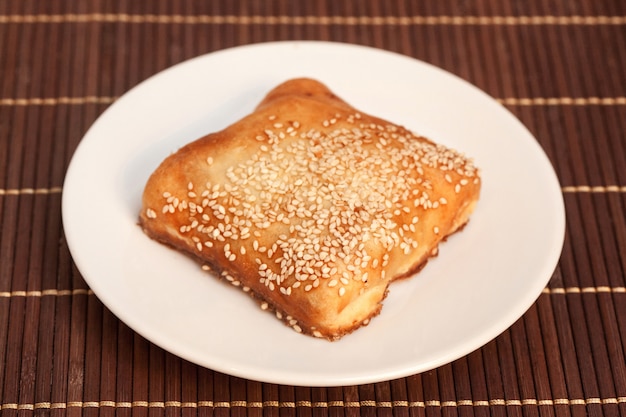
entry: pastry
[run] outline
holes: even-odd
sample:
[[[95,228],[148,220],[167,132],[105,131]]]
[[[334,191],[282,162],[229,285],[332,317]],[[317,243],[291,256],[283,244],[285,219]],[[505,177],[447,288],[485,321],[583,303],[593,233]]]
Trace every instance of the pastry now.
[[[252,113],[223,130],[193,141],[166,158],[150,177],[145,187],[138,221],[148,236],[194,257],[216,275],[243,289],[257,299],[262,309],[269,310],[295,330],[312,336],[335,340],[366,324],[379,313],[391,282],[415,273],[437,252],[440,242],[466,224],[478,200],[481,182],[479,173],[473,162],[462,154],[411,132],[400,126],[359,111],[339,98],[323,84],[311,79],[301,78],[289,80],[271,90]]]

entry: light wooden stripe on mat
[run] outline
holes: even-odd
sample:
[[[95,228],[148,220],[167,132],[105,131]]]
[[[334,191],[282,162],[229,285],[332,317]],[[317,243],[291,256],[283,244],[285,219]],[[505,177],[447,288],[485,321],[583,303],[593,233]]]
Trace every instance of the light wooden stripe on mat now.
[[[447,15],[425,16],[294,16],[283,15],[275,16],[251,15],[182,15],[107,13],[92,13],[88,14],[26,14],[0,15],[0,24],[15,23],[25,24],[32,23],[82,23],[101,22],[129,23],[142,24],[147,23],[170,24],[205,24],[222,25],[226,24],[241,25],[341,25],[400,26],[421,25],[494,25],[517,26],[540,25],[622,25],[626,24],[626,16],[583,16],[579,15],[561,16],[548,15],[530,16],[459,16]]]
[[[598,287],[564,287],[550,288],[546,287],[542,292],[545,294],[566,294],[601,293],[626,293],[626,287],[597,286]]]
[[[65,296],[88,295],[92,295],[95,293],[90,289],[71,289],[66,290],[52,289],[45,289],[47,290],[18,291],[20,290],[12,291],[0,291],[0,298],[23,297],[41,297],[54,296],[61,297]]]
[[[495,99],[503,105],[516,106],[617,106],[626,105],[626,97],[547,97],[525,98],[505,98]]]
[[[554,399],[508,399],[439,401],[440,400],[416,401],[376,401],[372,400],[319,402],[301,401],[296,402],[284,401],[272,401],[254,402],[242,400],[234,401],[205,401],[191,402],[169,401],[140,401],[126,402],[102,401],[44,402],[29,404],[8,403],[0,405],[0,410],[27,410],[85,408],[116,408],[120,409],[133,408],[152,408],[156,409],[175,408],[293,408],[328,408],[332,407],[353,408],[373,407],[380,408],[424,408],[491,407],[498,406],[511,407],[536,406],[573,405],[584,406],[590,404],[598,404],[602,405],[626,403],[626,397],[614,397],[610,398],[597,398],[575,399],[560,398]]]
[[[566,186],[562,187],[562,193],[626,193],[626,186],[611,185],[605,186],[592,186],[583,185],[579,186]],[[57,194],[62,193],[62,187],[43,188],[33,188],[11,189],[0,189],[0,196],[7,195],[5,196],[36,195]]]
[[[561,188],[564,193],[621,193],[626,192],[626,186],[608,185],[610,186],[565,186]]]
[[[47,289],[46,290],[22,291],[18,290],[14,291],[0,291],[0,298],[25,297],[39,297],[56,296],[58,297],[84,295],[94,295],[94,292],[90,289],[77,289],[69,290]],[[579,294],[590,293],[594,294],[603,293],[608,293],[619,294],[626,293],[626,287],[597,286],[595,287],[568,287],[544,288],[542,292],[544,294]]]
[[[86,96],[84,97],[68,97],[46,98],[10,98],[0,99],[0,106],[45,106],[68,105],[100,104],[109,104],[116,100],[117,97],[97,96]]]
[[[612,106],[622,106],[626,105],[626,97],[620,96],[615,97],[524,97],[520,98],[512,97],[494,99],[499,103],[509,106]],[[8,98],[0,99],[0,106],[12,106],[16,107],[25,106],[46,106],[69,105],[102,104],[110,104],[120,97],[110,96],[86,96],[84,97],[58,97],[42,98],[38,97],[32,98]]]
[[[50,188],[32,188],[10,189],[0,189],[0,196],[5,195],[26,195],[49,194],[57,194],[62,192],[62,187],[52,187]]]

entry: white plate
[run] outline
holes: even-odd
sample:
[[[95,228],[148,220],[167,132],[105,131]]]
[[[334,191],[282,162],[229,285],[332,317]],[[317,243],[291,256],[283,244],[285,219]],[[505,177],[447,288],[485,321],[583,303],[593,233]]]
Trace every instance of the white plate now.
[[[531,134],[507,110],[478,89],[440,69],[405,56],[361,46],[319,42],[279,42],[238,47],[195,58],[160,73],[141,83],[110,106],[85,135],[71,162],[64,185],[63,218],[67,240],[76,265],[99,299],[126,324],[154,343],[187,360],[229,374],[260,381],[309,386],[338,386],[387,380],[429,370],[470,353],[503,332],[531,306],[549,280],[559,258],[564,236],[564,208],[559,183],[545,154]],[[136,224],[142,190],[149,175],[167,154],[191,140],[222,128],[248,114],[271,88],[290,77],[309,76],[324,82],[341,97],[363,111],[403,125],[472,156],[481,169],[484,183],[481,199],[467,228],[443,244],[439,256],[414,278],[393,284],[381,314],[366,327],[334,343],[299,335],[261,309],[242,292],[206,275],[192,260],[147,238]]]

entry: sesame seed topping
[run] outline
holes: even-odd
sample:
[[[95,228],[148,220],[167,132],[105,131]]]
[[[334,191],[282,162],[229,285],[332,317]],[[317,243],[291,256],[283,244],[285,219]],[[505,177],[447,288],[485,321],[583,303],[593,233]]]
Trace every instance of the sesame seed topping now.
[[[310,130],[304,130],[298,121],[277,120],[275,115],[269,116],[264,129],[251,137],[250,147],[256,151],[252,156],[229,167],[219,166],[219,182],[201,184],[188,181],[181,196],[164,191],[161,213],[188,215],[188,221],[180,226],[179,233],[191,238],[198,251],[214,248],[231,262],[243,259],[255,259],[259,283],[267,289],[289,296],[295,291],[318,291],[322,288],[335,288],[342,297],[354,285],[367,286],[379,275],[384,279],[390,266],[390,253],[408,255],[419,246],[416,224],[431,210],[437,210],[449,202],[436,187],[442,181],[429,181],[424,174],[431,169],[441,170],[446,183],[453,184],[456,193],[476,178],[477,172],[471,162],[455,151],[434,144],[396,126],[379,123],[362,123],[360,113],[329,115]],[[208,172],[217,171],[214,158],[210,156],[206,159]],[[156,218],[157,212],[146,208],[146,218]],[[440,229],[434,226],[433,231],[437,235]],[[241,283],[233,277],[231,283]],[[267,302],[260,306],[267,310]]]

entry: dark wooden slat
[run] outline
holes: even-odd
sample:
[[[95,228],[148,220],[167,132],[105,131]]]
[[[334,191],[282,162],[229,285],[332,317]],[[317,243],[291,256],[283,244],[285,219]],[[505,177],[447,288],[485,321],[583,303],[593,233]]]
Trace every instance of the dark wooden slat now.
[[[139,388],[143,391],[147,391],[147,398],[136,398],[140,401],[145,401],[149,404],[156,404],[165,401],[165,381],[166,377],[165,364],[165,357],[166,353],[158,347],[152,344],[147,344],[148,368],[148,376],[143,381],[147,386]],[[164,412],[162,407],[154,406],[147,409],[148,416],[153,417],[163,416]]]
[[[438,370],[434,370],[425,372],[421,374],[422,378],[422,384],[425,402],[425,413],[427,417],[435,417],[444,416],[445,408],[431,404],[432,403],[441,403],[442,399],[439,389]]]
[[[163,396],[161,397],[164,403],[164,412],[160,415],[171,416],[180,416],[182,409],[179,405],[175,405],[168,406],[168,403],[177,404],[182,403],[182,360],[174,355],[169,353],[165,354],[165,364],[164,375],[165,375]],[[188,382],[193,383],[193,381]]]
[[[327,397],[329,405],[329,411],[328,415],[334,417],[340,417],[346,414],[343,407],[335,404],[341,404],[343,401],[343,393],[341,387],[331,387],[327,389]]]
[[[88,323],[85,330],[84,371],[84,377],[82,397],[83,401],[98,401],[98,399],[105,400],[106,397],[102,397],[101,382],[106,387],[112,382],[110,377],[103,381],[101,380],[106,377],[101,374],[101,368],[103,344],[102,332],[103,324],[103,305],[94,297],[89,297],[87,301],[86,322]],[[99,415],[99,409],[94,407],[87,407],[83,412],[86,417],[93,417]]]
[[[482,408],[475,409],[472,405],[466,405],[467,400],[471,402],[473,397],[470,377],[468,363],[466,358],[461,358],[449,365],[450,371],[450,378],[451,378],[449,390],[455,390],[445,396],[455,399],[453,400],[458,404],[457,407],[458,413],[460,417],[467,417],[479,415],[485,415],[486,409]],[[482,409],[482,413],[478,411]]]
[[[230,416],[245,416],[247,413],[247,399],[246,380],[236,377],[229,377],[230,389],[230,401],[231,405]]]
[[[34,197],[21,200],[20,215],[18,221],[16,241],[16,249],[14,261],[18,266],[13,273],[22,274],[26,279],[23,288],[30,291],[41,289],[41,267],[45,238],[41,233],[45,228],[46,199]],[[36,382],[39,335],[41,300],[37,298],[27,298],[25,303],[24,316],[24,325],[22,329],[21,356],[21,364],[19,372],[19,392],[18,403],[35,403],[36,393]],[[21,41],[21,61],[23,66],[31,67],[33,72],[42,72],[42,60],[36,54],[28,53],[28,43],[41,41],[42,29],[33,31],[32,37],[27,37]],[[22,168],[20,184],[31,185],[35,183],[35,173],[33,168],[38,166],[36,162],[38,155],[36,151],[29,151],[21,158]],[[33,121],[25,126],[23,143],[24,149],[39,149],[39,137],[37,133],[39,113],[37,111]],[[39,92],[40,84],[36,79],[29,87],[24,86],[27,96]],[[27,11],[32,8],[32,4],[25,2],[24,6]],[[13,337],[9,333],[9,341]],[[23,254],[28,254],[23,258]],[[14,322],[19,323],[19,319]]]
[[[117,372],[118,352],[118,334],[117,329],[119,321],[115,316],[96,299],[93,304],[101,304],[98,307],[94,306],[94,309],[99,308],[101,316],[101,347],[99,369],[99,392],[96,398],[102,401],[116,401],[117,397],[117,379],[115,376]],[[114,416],[117,410],[113,407],[100,407],[99,414],[102,416]],[[133,356],[133,382],[137,376],[134,372],[135,365]]]
[[[132,403],[133,399],[133,351],[134,332],[122,323],[118,321],[117,332],[117,368],[115,374],[110,376],[110,378],[115,378],[115,401],[118,403]],[[116,415],[125,417],[132,415],[132,408],[126,407],[116,407]],[[155,368],[160,371],[154,375],[150,372],[150,389],[152,389],[152,383],[157,386],[159,378],[164,374],[159,368]],[[163,398],[163,390],[161,385],[161,389],[156,391],[160,394],[158,398]]]
[[[409,403],[410,411],[410,416],[415,417],[423,417],[426,415],[424,407],[419,406],[419,404],[425,404],[425,398],[422,377],[423,374],[418,374],[410,376],[405,379],[407,386],[407,398]]]
[[[472,404],[479,404],[488,403],[490,397],[489,396],[488,389],[481,351],[478,350],[471,353],[466,357],[467,361],[467,378],[469,378],[471,386],[471,396]],[[481,417],[489,415],[489,407],[484,407],[472,406],[475,415]],[[465,361],[462,359],[457,362]]]
[[[265,407],[264,414],[265,415],[273,417],[276,417],[280,415],[279,400],[279,389],[278,385],[274,384],[263,384],[263,403]]]
[[[198,391],[198,366],[187,361],[183,360],[181,364],[181,380],[179,384],[181,391],[182,412],[180,413],[182,417],[191,417],[197,415]],[[195,407],[190,405],[195,403]],[[191,404],[188,406],[184,404]]]
[[[393,415],[396,417],[408,417],[410,414],[408,400],[407,386],[403,378],[398,379],[394,379],[389,382],[390,386],[391,400],[393,407]]]
[[[513,358],[518,376],[517,383],[519,387],[519,397],[523,404],[525,400],[534,400],[542,397],[538,391],[541,388],[536,386],[536,382],[540,379],[537,374],[542,373],[545,375],[543,368],[545,364],[542,357],[536,358],[541,355],[538,348],[531,352],[529,345],[533,340],[527,328],[527,320],[519,319],[510,329]],[[523,406],[523,411],[528,415],[539,415],[540,408],[538,404],[528,403]],[[547,416],[555,415],[552,409],[544,406],[540,410]]]
[[[500,366],[498,355],[497,343],[496,339],[481,348],[483,362],[488,394],[490,399],[495,399],[504,400],[508,397],[505,394],[505,389],[503,379],[503,374],[509,370]],[[491,405],[490,403],[490,408],[493,415],[500,416],[506,415],[507,411],[508,411],[505,405],[498,403]]]
[[[295,403],[296,399],[295,395],[296,387],[289,386],[285,385],[279,385],[278,388],[279,414],[280,417],[291,417],[296,416],[296,410]]]
[[[203,417],[214,416],[214,408],[209,404],[214,398],[213,392],[214,390],[214,378],[215,374],[213,371],[200,367],[198,370],[198,415]]]
[[[311,388],[307,387],[301,387],[297,386],[295,389],[295,395],[296,415],[300,417],[311,417],[313,414],[314,406],[313,408]]]
[[[391,387],[389,381],[382,381],[384,382],[379,382],[374,385],[375,398],[377,411],[377,416],[393,416],[393,407]]]

